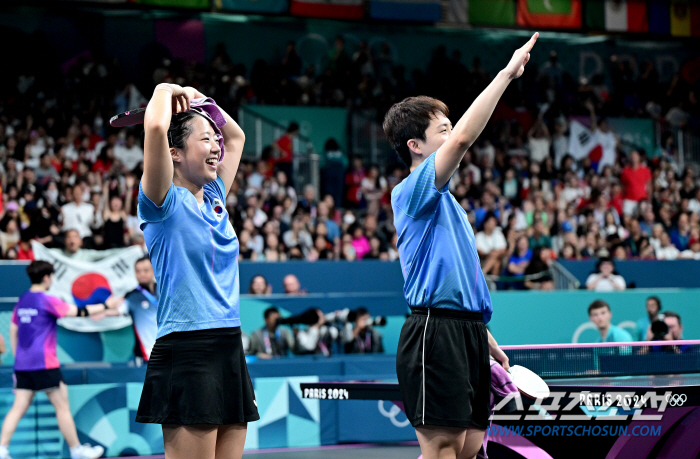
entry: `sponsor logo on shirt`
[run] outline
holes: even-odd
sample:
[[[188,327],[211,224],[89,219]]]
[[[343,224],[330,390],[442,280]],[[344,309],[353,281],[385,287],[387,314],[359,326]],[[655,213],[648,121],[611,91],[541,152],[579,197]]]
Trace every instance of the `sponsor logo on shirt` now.
[[[149,301],[143,301],[142,300],[141,305],[143,309],[148,309],[150,305]]]

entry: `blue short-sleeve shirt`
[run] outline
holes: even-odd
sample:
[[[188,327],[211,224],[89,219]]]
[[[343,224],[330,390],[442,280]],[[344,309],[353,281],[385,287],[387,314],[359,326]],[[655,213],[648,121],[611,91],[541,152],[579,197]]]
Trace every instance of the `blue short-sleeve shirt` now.
[[[173,332],[240,326],[239,303],[239,280],[238,265],[239,243],[229,219],[225,204],[224,185],[221,177],[204,186],[204,199],[202,204],[198,203],[194,195],[187,189],[172,184],[161,207],[156,205],[144,194],[141,186],[139,192],[138,215],[155,273],[159,295],[157,319],[158,327],[158,338]]]
[[[405,179],[392,190],[391,200],[398,239],[398,247],[401,265],[405,281],[404,294],[409,307],[436,307],[483,313],[484,322],[488,322],[492,314],[491,298],[481,269],[476,247],[474,234],[465,211],[449,192],[447,183],[440,191],[435,187],[435,152],[427,158]]]

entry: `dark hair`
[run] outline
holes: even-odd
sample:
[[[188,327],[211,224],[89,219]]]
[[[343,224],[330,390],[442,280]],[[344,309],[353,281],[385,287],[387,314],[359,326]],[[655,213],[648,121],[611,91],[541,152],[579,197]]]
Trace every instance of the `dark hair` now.
[[[325,147],[323,148],[327,151],[333,151],[340,150],[340,147],[338,143],[335,138],[330,138],[325,142]]]
[[[267,319],[271,314],[275,313],[279,314],[279,310],[275,307],[268,307],[264,312],[264,319]]]
[[[425,133],[430,124],[431,119],[435,118],[437,114],[449,115],[449,109],[444,103],[436,99],[425,96],[407,98],[400,102],[393,105],[385,115],[383,126],[384,131],[402,161],[410,167],[412,162],[410,152],[407,143],[410,139],[426,140]]]
[[[678,324],[679,326],[682,325],[681,320],[681,318],[679,314],[675,312],[669,311],[668,311],[664,313],[664,316],[667,317],[675,318],[678,320]]]
[[[37,260],[30,263],[26,270],[32,284],[40,284],[43,280],[45,276],[50,275],[54,272],[54,268],[52,264],[45,261],[41,261]]]
[[[615,266],[614,261],[612,258],[608,257],[601,257],[596,264],[596,272],[599,272],[602,264],[608,262],[612,264],[613,266],[613,271],[615,274]]]
[[[289,125],[286,132],[289,133],[291,133],[299,131],[300,128],[298,123],[293,121],[289,123]]]
[[[590,304],[588,308],[588,315],[590,316],[592,311],[598,309],[603,308],[607,308],[609,312],[610,311],[611,311],[609,304],[603,300],[596,300]]]
[[[651,296],[649,297],[648,297],[646,301],[647,301],[651,300],[655,302],[657,306],[659,311],[661,311],[662,307],[661,299],[656,296]]]
[[[203,116],[193,111],[186,111],[178,113],[172,115],[169,127],[167,133],[169,148],[178,148],[182,150],[186,150],[186,142],[193,129],[191,121],[197,116]]]
[[[483,228],[488,220],[494,218],[492,219],[496,219],[496,223],[498,226],[498,219],[494,212],[492,211],[488,211],[484,217],[482,223],[482,228]]]
[[[357,317],[369,314],[369,312],[367,308],[360,306],[355,311],[356,317]]]
[[[253,284],[254,280],[258,277],[261,277],[265,283],[266,289],[268,285],[267,279],[264,276],[260,274],[256,274],[251,280],[248,293],[251,294],[253,294]]]
[[[134,265],[135,266],[140,263],[146,261],[151,262],[149,256],[144,256],[140,258],[135,261]]]

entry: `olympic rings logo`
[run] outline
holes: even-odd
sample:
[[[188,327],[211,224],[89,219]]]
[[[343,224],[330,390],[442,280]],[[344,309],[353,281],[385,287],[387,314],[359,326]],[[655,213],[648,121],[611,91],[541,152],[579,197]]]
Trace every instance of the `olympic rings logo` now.
[[[687,400],[687,395],[685,394],[674,394],[670,395],[667,395],[667,401],[670,407],[677,407],[683,406],[683,405]]]
[[[407,419],[403,421],[396,420],[396,416],[403,411],[396,405],[392,404],[390,409],[388,412],[384,407],[384,401],[379,399],[378,403],[378,407],[379,411],[383,416],[388,418],[394,426],[401,428],[405,427],[410,424],[410,420]]]

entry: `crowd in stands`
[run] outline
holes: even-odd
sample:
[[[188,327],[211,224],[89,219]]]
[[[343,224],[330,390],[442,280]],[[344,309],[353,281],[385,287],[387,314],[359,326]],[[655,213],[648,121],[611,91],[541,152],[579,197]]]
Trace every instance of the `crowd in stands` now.
[[[625,61],[611,61],[611,86],[602,76],[576,82],[552,53],[545,65],[527,70],[524,78],[510,86],[483,135],[468,153],[449,184],[452,194],[471,218],[484,271],[496,282],[498,275],[520,288],[553,289],[548,270],[552,260],[595,257],[655,259],[700,259],[700,187],[693,167],[679,168],[673,136],[666,136],[657,152],[622,145],[604,117],[614,115],[649,116],[671,127],[698,128],[700,117],[696,88],[680,74],[668,84],[661,84],[652,63],[644,64],[637,77]],[[233,114],[238,103],[337,105],[376,109],[379,116],[393,103],[408,95],[427,94],[446,100],[458,117],[490,79],[476,58],[471,69],[460,62],[460,54],[439,47],[425,72],[417,71],[407,80],[404,68],[395,64],[388,44],[375,54],[365,43],[350,51],[339,36],[324,69],[305,68],[292,42],[279,62],[257,61],[249,73],[220,46],[208,66],[164,60],[153,63],[152,80],[139,91],[107,58],[79,58],[64,76],[57,67],[16,72],[0,103],[0,258],[33,259],[31,240],[71,253],[78,249],[106,250],[144,243],[135,210],[142,169],[143,151],[139,129],[113,129],[107,124],[110,115],[146,104],[151,87],[163,81],[194,85]],[[300,127],[293,122],[285,135],[269,147],[261,160],[243,161],[225,205],[240,240],[240,259],[256,261],[314,260],[398,260],[390,191],[410,172],[391,151],[386,170],[348,155],[333,138],[327,141],[321,194],[312,186],[293,182],[289,148]],[[601,167],[587,158],[578,161],[568,154],[568,116],[590,116],[593,133],[613,146],[617,159]]]

